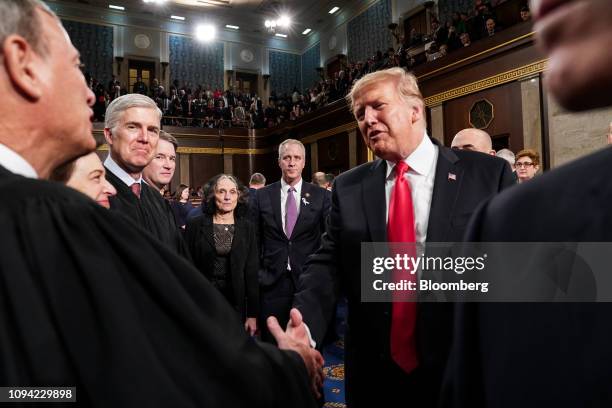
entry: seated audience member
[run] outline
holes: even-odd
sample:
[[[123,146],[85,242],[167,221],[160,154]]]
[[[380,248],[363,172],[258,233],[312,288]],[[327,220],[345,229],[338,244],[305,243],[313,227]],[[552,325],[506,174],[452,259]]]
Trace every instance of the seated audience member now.
[[[175,137],[165,131],[160,130],[157,152],[153,159],[143,170],[143,178],[146,182],[150,186],[159,191],[163,197],[166,190],[163,188],[170,183],[174,174],[176,166],[176,151],[178,143]]]
[[[486,36],[490,37],[494,35],[499,31],[500,31],[500,28],[496,26],[495,20],[492,18],[488,18],[485,23],[486,31]]]
[[[470,36],[469,33],[465,32],[460,35],[460,37],[461,43],[463,47],[469,47],[471,44]]]
[[[529,8],[527,6],[523,6],[520,11],[520,15],[521,21],[525,22],[531,20],[531,16]]]
[[[209,181],[205,189],[205,213],[187,222],[186,239],[195,265],[223,295],[233,307],[244,323],[245,329],[252,337],[257,330],[257,317],[259,313],[259,292],[258,271],[259,259],[255,229],[247,216],[248,208],[247,203],[248,191],[233,175],[219,174]]]
[[[472,128],[467,128],[458,132],[454,137],[451,143],[451,147],[454,149],[476,151],[495,156],[495,151],[492,147],[492,140],[489,134],[483,130]]]
[[[524,149],[516,154],[515,166],[518,178],[518,182],[521,183],[530,180],[535,176],[539,169],[540,160],[539,155],[535,150],[531,149]]]
[[[180,228],[185,229],[187,218],[189,213],[194,209],[193,205],[189,202],[189,195],[190,191],[188,186],[181,184],[175,193],[175,198],[172,202],[171,205],[177,224]]]
[[[110,208],[109,197],[113,196],[117,193],[115,188],[106,180],[104,167],[96,152],[91,152],[72,161],[60,167],[53,172],[50,179],[56,181],[61,182],[89,197],[105,208]]]

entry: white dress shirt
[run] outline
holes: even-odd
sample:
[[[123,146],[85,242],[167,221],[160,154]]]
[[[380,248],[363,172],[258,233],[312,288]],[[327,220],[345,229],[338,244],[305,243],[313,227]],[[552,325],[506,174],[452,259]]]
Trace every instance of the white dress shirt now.
[[[11,149],[4,145],[0,143],[0,165],[2,166],[12,173],[20,175],[28,178],[32,178],[37,179],[38,175],[34,168],[20,155]]]
[[[139,179],[136,180],[131,176],[116,163],[111,157],[110,152],[104,162],[104,166],[112,173],[116,176],[125,184],[129,187],[133,184],[137,183],[142,185],[142,173]]]
[[[437,146],[432,143],[427,134],[425,134],[422,141],[416,149],[404,160],[410,169],[404,174],[410,185],[414,210],[416,242],[422,243],[426,241],[427,231],[435,177],[436,164],[439,152]],[[387,161],[387,167],[385,188],[386,204],[386,219],[388,223],[389,205],[392,191],[395,184],[395,162]]]
[[[288,191],[291,186],[288,184],[281,177],[281,215],[283,231],[286,231],[285,225],[286,223],[286,204],[288,195]],[[298,216],[300,211],[301,189],[303,180],[301,177],[297,184],[293,187],[297,191],[293,192],[297,209],[297,214]]]

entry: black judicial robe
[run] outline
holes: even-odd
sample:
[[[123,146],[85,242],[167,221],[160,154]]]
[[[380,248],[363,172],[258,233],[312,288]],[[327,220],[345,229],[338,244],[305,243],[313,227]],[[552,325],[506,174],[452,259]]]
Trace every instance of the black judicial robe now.
[[[186,248],[171,208],[164,198],[156,190],[149,186],[144,182],[141,183],[141,195],[139,200],[134,194],[131,189],[109,170],[107,168],[106,178],[117,189],[117,195],[109,198],[111,211],[115,211],[120,213],[132,220],[143,228],[150,234],[177,251],[179,254],[186,254]]]
[[[256,342],[245,333],[242,323],[217,290],[185,259],[141,230],[133,223],[101,207],[83,195],[56,183],[30,179],[15,175],[0,167],[0,224],[2,228],[0,266],[0,386],[76,386],[78,406],[117,407],[315,407],[304,365],[297,354]]]

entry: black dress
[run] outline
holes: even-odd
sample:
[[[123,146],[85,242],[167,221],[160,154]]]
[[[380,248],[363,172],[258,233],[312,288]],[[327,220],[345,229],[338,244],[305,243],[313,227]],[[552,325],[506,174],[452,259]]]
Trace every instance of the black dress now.
[[[247,219],[243,217],[236,217],[233,232],[228,225],[213,224],[212,215],[204,214],[188,221],[186,228],[186,242],[196,268],[218,288],[243,318],[258,316],[260,303],[259,298],[259,281],[258,277],[259,261],[257,240],[254,225]]]
[[[237,308],[236,302],[233,290],[232,284],[230,262],[230,255],[234,233],[234,224],[213,224],[213,233],[216,255],[214,259],[213,277],[211,281],[216,288],[221,292],[231,305]]]
[[[60,184],[16,176],[0,166],[0,222],[2,226],[0,266],[0,385],[5,386],[75,386],[79,406],[110,407],[316,407],[310,392],[306,371],[297,354],[256,342],[248,336],[236,315],[216,289],[186,260],[153,237],[143,234],[133,222],[101,207],[85,196]]]

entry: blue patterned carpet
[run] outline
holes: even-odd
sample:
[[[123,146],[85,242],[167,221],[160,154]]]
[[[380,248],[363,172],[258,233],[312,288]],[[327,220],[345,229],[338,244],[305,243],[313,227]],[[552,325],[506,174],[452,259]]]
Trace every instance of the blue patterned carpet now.
[[[344,336],[346,329],[346,321],[347,309],[346,300],[341,300],[338,305],[337,312],[336,329],[339,339],[333,343],[328,345],[323,348],[323,356],[325,360],[324,372],[326,377],[324,384],[325,403],[324,408],[342,408],[346,407],[345,400],[344,373]]]

